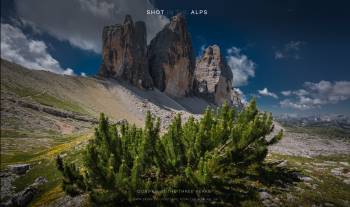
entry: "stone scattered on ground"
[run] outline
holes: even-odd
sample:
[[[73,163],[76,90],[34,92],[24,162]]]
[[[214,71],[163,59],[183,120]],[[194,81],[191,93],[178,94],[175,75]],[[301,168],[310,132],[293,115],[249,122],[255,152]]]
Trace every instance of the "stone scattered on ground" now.
[[[350,169],[342,167],[337,167],[330,170],[330,172],[331,174],[341,180],[346,184],[350,184]]]
[[[325,203],[324,205],[327,207],[331,207],[336,206],[334,204],[330,203]]]
[[[288,193],[287,192],[286,198],[288,202],[292,202],[296,199],[295,198],[292,194]]]
[[[283,160],[282,162],[277,165],[277,167],[286,167],[288,163],[288,161],[287,160]]]
[[[305,176],[300,176],[299,179],[303,180],[305,182],[309,182],[313,180],[311,177]]]
[[[261,191],[263,192],[259,192],[259,197],[262,202],[264,205],[265,206],[270,207],[281,206],[281,203],[279,198],[275,196],[273,196],[269,193],[265,191]]]
[[[36,178],[34,182],[31,186],[35,187],[38,186],[42,185],[48,182],[49,181],[45,178],[41,176],[37,178]]]
[[[14,186],[13,188],[12,183],[18,176],[14,174],[8,172],[2,171],[4,172],[0,172],[1,186],[1,191],[0,196],[1,200],[5,200],[5,199],[10,197],[14,192]]]
[[[272,197],[268,192],[262,191],[264,192],[259,192],[259,196],[261,200],[271,199]]]
[[[75,207],[87,206],[83,204],[86,204],[88,201],[88,195],[81,195],[73,197],[66,195],[56,200],[50,204],[49,203],[49,207],[60,207],[64,206]],[[44,207],[43,205],[42,207]],[[45,207],[47,207],[46,205]]]
[[[350,167],[350,164],[347,162],[340,162],[338,163],[344,166],[349,167]]]

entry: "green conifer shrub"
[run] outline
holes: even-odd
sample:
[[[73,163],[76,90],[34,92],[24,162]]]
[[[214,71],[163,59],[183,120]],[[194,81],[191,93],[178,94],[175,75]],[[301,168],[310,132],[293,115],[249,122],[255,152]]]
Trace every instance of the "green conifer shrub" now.
[[[109,123],[108,118],[101,114],[99,124],[95,130],[95,138],[89,141],[85,151],[83,166],[77,166],[73,163],[64,163],[61,158],[57,157],[57,166],[63,176],[63,188],[69,195],[76,195],[84,192],[89,194],[93,202],[102,205],[113,205],[117,204],[147,206],[152,202],[161,205],[175,205],[187,203],[193,205],[202,203],[213,204],[222,204],[235,205],[246,196],[255,196],[249,183],[258,180],[259,174],[263,174],[264,160],[268,152],[268,146],[278,142],[282,137],[282,131],[270,139],[265,138],[273,129],[272,118],[271,114],[259,112],[256,106],[256,101],[252,100],[240,113],[226,104],[215,110],[208,108],[200,119],[189,118],[187,122],[182,123],[181,116],[177,115],[164,133],[160,134],[160,120],[153,117],[147,112],[144,128],[138,128],[134,125],[124,124],[117,126]]]

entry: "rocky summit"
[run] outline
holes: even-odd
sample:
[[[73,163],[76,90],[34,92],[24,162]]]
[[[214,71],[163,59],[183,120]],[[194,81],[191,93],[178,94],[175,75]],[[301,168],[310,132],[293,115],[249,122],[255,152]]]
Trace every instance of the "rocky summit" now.
[[[151,42],[149,47],[148,54],[150,72],[154,82],[154,85],[162,91],[173,97],[182,97],[192,93],[193,91],[193,83],[195,64],[194,52],[192,46],[191,38],[187,28],[185,19],[183,15],[179,14],[173,17],[172,16],[170,23],[165,26],[156,36]]]
[[[103,62],[99,71],[99,75],[103,77],[113,78],[126,80],[140,88],[151,88],[154,86],[171,97],[184,97],[190,95],[196,95],[218,105],[222,104],[226,101],[232,105],[241,101],[238,95],[232,89],[232,81],[233,77],[232,72],[225,59],[221,54],[219,46],[215,45],[209,46],[205,51],[200,59],[195,63],[194,51],[192,45],[190,34],[187,29],[186,21],[182,13],[171,18],[171,20],[151,41],[147,48],[146,35],[146,28],[144,22],[138,22],[134,23],[129,15],[126,16],[124,23],[105,27],[103,31]]]
[[[151,88],[153,84],[148,69],[147,52],[146,29],[145,23],[140,21],[133,23],[131,16],[127,15],[122,25],[118,24],[104,27],[102,37],[103,44],[102,53],[103,61],[99,71],[99,76],[114,78],[120,78],[126,80],[140,88]]]
[[[195,74],[195,83],[196,93],[200,96],[206,99],[219,105],[226,101],[231,104],[235,95],[232,90],[232,83],[233,75],[231,70],[227,63],[225,58],[221,54],[219,46],[215,45],[207,47],[201,58],[197,61],[196,65]]]

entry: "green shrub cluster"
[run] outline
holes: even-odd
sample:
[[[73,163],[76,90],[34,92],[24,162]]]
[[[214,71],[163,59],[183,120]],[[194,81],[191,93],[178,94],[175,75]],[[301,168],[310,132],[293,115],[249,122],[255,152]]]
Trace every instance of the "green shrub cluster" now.
[[[160,121],[152,116],[148,111],[144,128],[138,128],[134,125],[126,124],[119,126],[110,124],[105,116],[101,114],[99,124],[95,131],[95,139],[91,140],[86,148],[83,166],[77,166],[73,163],[64,163],[60,157],[57,158],[57,165],[63,176],[63,189],[71,195],[75,195],[86,192],[90,194],[91,200],[96,203],[107,205],[121,204],[128,205],[149,205],[150,201],[168,205],[183,203],[197,204],[205,202],[215,204],[236,202],[239,189],[238,178],[248,171],[254,174],[263,163],[268,151],[268,146],[275,143],[282,138],[282,131],[267,141],[266,136],[273,130],[272,115],[258,111],[254,99],[250,104],[239,112],[226,104],[215,110],[208,108],[198,121],[192,117],[183,124],[180,115],[175,116],[165,133],[160,133]]]

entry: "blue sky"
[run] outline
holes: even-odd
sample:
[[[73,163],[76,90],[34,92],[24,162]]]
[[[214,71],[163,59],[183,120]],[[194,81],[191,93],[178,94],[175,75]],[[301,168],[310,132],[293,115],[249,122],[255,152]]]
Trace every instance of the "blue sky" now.
[[[1,46],[2,57],[24,65],[40,69],[48,68],[54,72],[79,75],[83,74],[94,75],[97,71],[101,62],[100,47],[100,36],[103,26],[121,22],[125,13],[130,13],[134,19],[146,21],[149,39],[167,23],[167,17],[179,10],[186,13],[187,21],[197,55],[199,55],[203,47],[213,44],[218,44],[228,60],[236,78],[234,87],[239,88],[245,95],[247,99],[257,95],[260,108],[277,113],[314,114],[319,113],[337,113],[350,115],[350,51],[350,29],[348,25],[350,21],[350,2],[338,0],[332,1],[270,0],[225,1],[221,0],[209,1],[188,1],[182,0],[162,1],[124,0],[82,1],[76,0],[48,1],[28,0],[3,0],[1,7]],[[166,16],[145,16],[146,9],[165,9]],[[190,10],[207,10],[208,15],[189,15]],[[29,54],[34,45],[42,49],[34,54]],[[22,34],[18,36],[10,35],[14,33]]]

